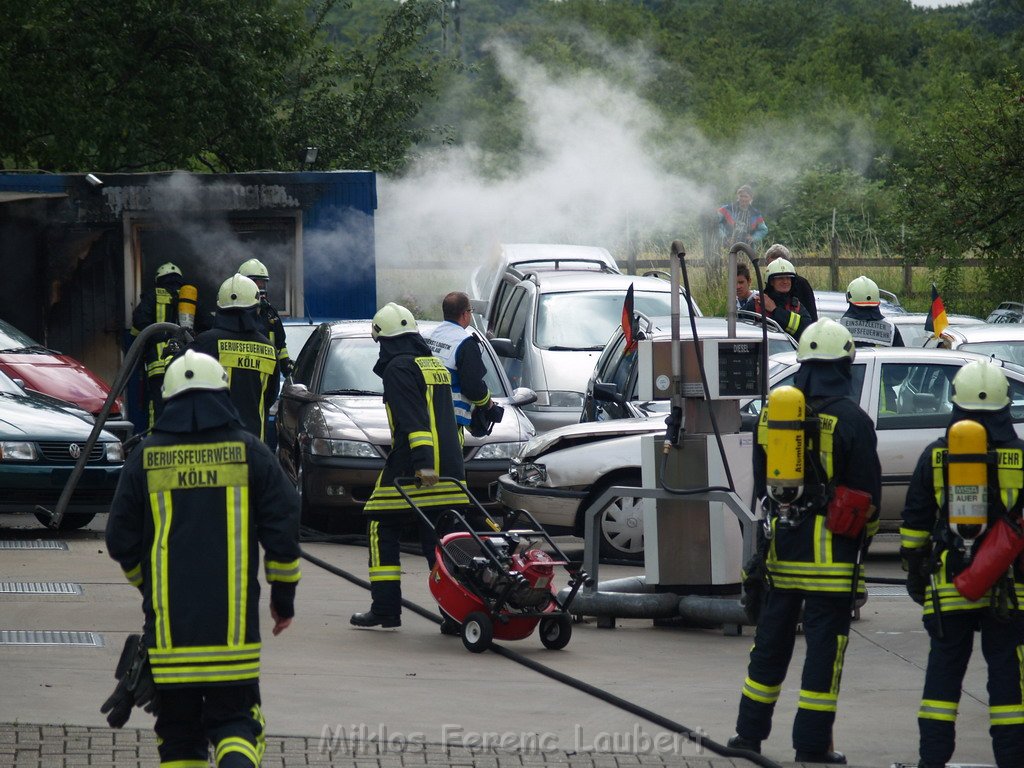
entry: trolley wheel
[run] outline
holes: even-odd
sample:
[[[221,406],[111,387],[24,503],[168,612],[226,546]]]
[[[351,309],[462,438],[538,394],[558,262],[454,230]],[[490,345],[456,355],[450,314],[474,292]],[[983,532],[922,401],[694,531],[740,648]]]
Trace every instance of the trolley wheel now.
[[[572,633],[572,620],[569,614],[563,613],[554,616],[541,619],[539,626],[539,633],[542,644],[549,650],[559,650],[563,648],[569,643]]]
[[[488,615],[482,612],[472,612],[467,615],[462,624],[461,631],[462,640],[466,649],[474,653],[481,653],[488,649],[493,638],[493,624]]]

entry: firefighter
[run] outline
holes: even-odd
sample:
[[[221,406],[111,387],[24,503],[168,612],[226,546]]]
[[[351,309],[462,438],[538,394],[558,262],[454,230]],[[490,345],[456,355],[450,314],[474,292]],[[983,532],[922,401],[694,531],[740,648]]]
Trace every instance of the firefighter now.
[[[928,445],[918,461],[907,494],[901,530],[901,554],[910,596],[923,607],[923,623],[931,641],[921,704],[918,712],[920,768],[944,767],[954,752],[956,720],[963,680],[978,631],[988,670],[990,732],[997,767],[1014,768],[1024,764],[1024,562],[1018,557],[1021,545],[1021,510],[1024,505],[1024,441],[1017,437],[1011,417],[1007,378],[1000,367],[986,360],[969,362],[953,378],[953,409],[946,435]],[[991,568],[987,579],[980,569]]]
[[[240,274],[236,274],[221,284],[217,299],[218,310],[214,320],[214,327],[198,335],[191,346],[195,350],[215,357],[228,372],[231,397],[241,417],[243,427],[261,440],[265,439],[266,425],[271,403],[268,394],[277,381],[278,371],[276,350],[268,338],[261,333],[257,314],[259,298],[257,285],[250,279]]]
[[[884,317],[879,309],[880,301],[879,289],[876,283],[868,277],[861,275],[849,283],[846,295],[849,307],[839,321],[852,335],[856,346],[895,347],[905,346],[898,328],[889,320]]]
[[[279,314],[269,301],[268,296],[269,273],[265,265],[256,258],[251,258],[240,265],[238,273],[251,279],[257,286],[259,293],[259,307],[257,315],[260,321],[262,333],[274,344],[281,373],[286,377],[291,374],[294,364],[290,358],[286,343],[286,337],[284,327]]]
[[[410,310],[395,303],[388,303],[377,312],[372,321],[372,336],[379,345],[379,358],[373,370],[383,381],[383,397],[392,438],[392,448],[363,512],[369,516],[369,575],[372,603],[368,611],[351,615],[350,623],[360,627],[398,627],[401,623],[401,597],[399,536],[411,510],[393,484],[396,478],[416,478],[417,486],[407,486],[406,490],[415,503],[435,521],[444,509],[470,504],[466,494],[448,478],[464,479],[462,447],[453,413],[450,374],[441,361],[433,356]],[[424,555],[432,568],[434,563],[434,535],[417,515]]]
[[[427,342],[434,355],[441,359],[452,378],[452,396],[456,420],[460,430],[460,437],[465,429],[478,438],[489,434],[493,424],[500,421],[503,415],[503,409],[493,401],[485,379],[486,371],[478,340],[467,329],[471,319],[472,310],[468,295],[461,292],[450,292],[442,301],[443,322],[433,332]]]
[[[856,348],[847,329],[827,317],[807,327],[800,340],[797,358],[801,365],[793,386],[775,389],[760,417],[753,454],[754,487],[766,512],[762,549],[768,572],[767,585],[739,707],[737,734],[728,741],[731,747],[760,752],[761,742],[769,736],[774,709],[791,659],[801,613],[807,648],[792,738],[796,762],[846,764],[845,756],[832,750],[832,733],[854,600],[863,590],[860,560],[878,526],[881,475],[874,424],[851,397],[851,370]]]
[[[240,427],[238,414],[229,397],[227,373],[214,358],[189,350],[169,363],[163,383],[165,406],[152,434],[125,461],[105,531],[109,555],[119,563],[127,580],[141,591],[144,617],[143,640],[159,699],[155,727],[161,766],[207,766],[209,744],[213,746],[218,768],[249,768],[260,764],[265,744],[264,722],[260,707],[259,548],[264,550],[264,576],[270,587],[270,609],[275,636],[292,624],[296,586],[300,579],[299,498],[269,450]]]
[[[760,313],[763,301],[766,314],[777,322],[780,327],[796,339],[799,340],[803,332],[812,322],[810,314],[792,292],[796,271],[791,262],[783,258],[779,258],[772,261],[765,269],[766,283],[763,296],[758,296],[755,302],[755,311]]]
[[[154,288],[141,294],[139,303],[133,310],[131,336],[136,337],[150,324],[166,322],[178,322],[178,294],[185,282],[180,268],[173,263],[167,262],[157,267]],[[161,387],[168,360],[166,355],[170,334],[149,342],[144,354],[144,387],[147,430],[151,430],[163,407]]]

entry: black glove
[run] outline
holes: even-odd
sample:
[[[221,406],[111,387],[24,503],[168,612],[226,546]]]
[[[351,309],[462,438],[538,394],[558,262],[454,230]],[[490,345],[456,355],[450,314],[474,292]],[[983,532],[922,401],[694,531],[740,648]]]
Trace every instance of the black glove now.
[[[755,552],[744,566],[742,574],[742,589],[741,604],[751,625],[757,625],[763,604],[767,585],[767,568],[763,557],[760,552]]]
[[[271,604],[278,617],[282,619],[293,618],[295,614],[294,603],[296,588],[295,583],[285,582],[273,582],[271,585],[271,594],[270,598]]]
[[[907,574],[906,587],[908,594],[914,602],[920,605],[924,605],[925,601],[926,589],[930,582],[930,578],[926,575],[921,573],[913,572]]]
[[[287,378],[291,376],[294,370],[295,365],[293,361],[289,358],[281,362],[281,372],[284,377]]]
[[[502,419],[504,414],[504,408],[499,405],[492,400],[486,408],[476,407],[472,410],[469,428],[470,434],[476,437],[481,438],[490,434],[495,423],[499,423]]]
[[[118,683],[113,692],[101,706],[100,711],[105,714],[108,724],[113,728],[122,728],[128,721],[134,705],[134,698],[122,679]]]
[[[140,706],[148,713],[155,714],[159,708],[159,693],[153,677],[147,651],[140,635],[129,635],[126,639],[115,673],[118,683],[110,697],[101,705],[101,713],[106,714],[108,723],[111,727],[120,728],[128,721],[133,707]]]
[[[900,552],[902,567],[907,573],[906,587],[908,594],[914,602],[923,605],[925,601],[926,589],[930,583],[929,562],[931,551],[930,545],[917,548],[901,548]]]

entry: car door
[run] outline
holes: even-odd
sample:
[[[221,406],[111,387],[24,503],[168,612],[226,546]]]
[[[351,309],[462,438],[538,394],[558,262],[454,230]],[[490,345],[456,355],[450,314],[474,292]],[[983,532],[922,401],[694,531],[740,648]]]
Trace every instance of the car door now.
[[[624,334],[617,332],[602,354],[595,369],[595,374],[585,395],[582,422],[605,421],[631,417],[635,415],[629,407],[629,400],[635,397],[635,372],[636,351],[624,355],[626,340]],[[610,400],[598,393],[594,394],[597,387],[607,392],[613,389],[615,400]]]
[[[297,444],[297,434],[299,427],[300,413],[305,404],[296,398],[288,397],[286,385],[279,400],[277,418],[278,440],[278,453],[283,465],[293,471],[293,477],[298,468],[293,465],[293,458],[298,455]],[[330,335],[330,328],[322,325],[312,335],[303,348],[297,359],[291,378],[293,384],[302,384],[311,390],[320,352]]]

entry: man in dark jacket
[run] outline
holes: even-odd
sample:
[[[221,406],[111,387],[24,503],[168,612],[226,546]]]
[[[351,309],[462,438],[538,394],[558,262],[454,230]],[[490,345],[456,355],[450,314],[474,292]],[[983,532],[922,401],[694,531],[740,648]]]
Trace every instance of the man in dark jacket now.
[[[399,537],[411,509],[394,485],[396,478],[416,478],[417,484],[406,487],[407,493],[418,507],[436,519],[441,510],[470,504],[468,496],[453,482],[442,477],[464,480],[463,452],[452,405],[451,376],[440,360],[433,356],[410,310],[390,302],[378,311],[372,321],[372,336],[380,345],[379,359],[373,370],[383,381],[383,395],[392,437],[392,448],[364,511],[369,517],[369,574],[372,602],[370,611],[352,614],[350,622],[359,627],[398,627],[401,623],[401,575]],[[433,532],[418,518],[424,554],[432,568],[434,560]]]
[[[211,743],[220,768],[251,768],[260,764],[265,745],[264,722],[260,708],[259,547],[265,551],[264,576],[270,587],[270,608],[275,636],[292,624],[296,587],[300,577],[298,532],[300,500],[274,457],[263,444],[239,427],[238,414],[229,397],[226,372],[214,358],[188,350],[168,365],[163,385],[164,408],[153,432],[127,458],[111,508],[106,531],[107,552],[119,563],[128,581],[141,590],[144,619],[143,636],[159,698],[155,728],[161,765],[206,766]]]
[[[270,392],[272,386],[276,387],[278,374],[277,353],[269,339],[260,332],[257,311],[259,304],[258,288],[250,278],[237,274],[223,283],[218,293],[217,303],[218,307],[213,328],[198,335],[190,348],[215,357],[228,372],[231,397],[241,417],[243,427],[258,438],[265,439],[267,417],[271,403]]]
[[[812,322],[817,321],[818,317],[814,292],[812,287],[807,279],[801,275],[796,274],[794,269],[792,294],[807,311]],[[766,269],[774,261],[781,258],[787,260],[792,266],[794,262],[790,250],[782,244],[776,243],[768,248],[765,253],[765,261]]]
[[[728,741],[731,747],[760,752],[761,742],[769,736],[772,718],[793,651],[798,623],[802,620],[807,647],[792,738],[796,762],[846,764],[845,756],[832,750],[832,735],[855,594],[865,591],[859,557],[876,531],[881,490],[881,473],[873,422],[851,398],[851,370],[856,348],[848,331],[827,317],[811,325],[801,337],[797,357],[801,365],[794,383],[805,401],[808,418],[817,428],[805,430],[802,443],[808,447],[802,465],[789,455],[782,458],[803,467],[802,494],[785,505],[778,500],[783,494],[768,479],[768,432],[776,428],[767,407],[761,412],[753,454],[754,489],[766,508],[768,589],[757,626],[737,719],[737,735]],[[850,517],[856,511],[861,530],[833,532],[835,511]]]
[[[777,259],[766,268],[765,277],[766,285],[763,294],[756,297],[754,302],[755,312],[761,313],[762,301],[766,314],[770,317],[785,331],[798,340],[806,328],[813,322],[806,308],[793,294],[792,290],[796,272],[791,263],[784,259]]]
[[[876,283],[868,277],[862,275],[849,282],[847,292],[848,309],[839,321],[850,331],[856,346],[895,347],[905,346],[898,328],[889,320],[884,317],[879,309],[880,301],[879,289]]]
[[[1002,567],[1002,577],[985,589],[977,588],[980,598],[973,600],[962,595],[956,580],[985,549],[994,526],[1004,517],[1020,530],[1024,492],[1024,442],[1016,434],[1010,412],[1008,380],[1000,367],[988,361],[973,361],[962,367],[953,379],[953,409],[946,435],[928,445],[921,455],[908,488],[901,530],[901,553],[910,596],[923,607],[923,623],[931,641],[919,714],[919,768],[943,768],[954,754],[956,720],[964,677],[978,632],[987,666],[991,737],[997,768],[1013,768],[1024,764],[1024,564],[1019,557]],[[946,490],[954,453],[974,455],[978,448],[958,445],[960,429],[977,429],[982,428],[982,478],[987,477],[987,487],[958,485],[955,498]],[[960,524],[956,521],[966,509],[972,516],[981,511],[982,524]],[[979,509],[972,503],[979,498],[988,501]]]

